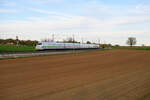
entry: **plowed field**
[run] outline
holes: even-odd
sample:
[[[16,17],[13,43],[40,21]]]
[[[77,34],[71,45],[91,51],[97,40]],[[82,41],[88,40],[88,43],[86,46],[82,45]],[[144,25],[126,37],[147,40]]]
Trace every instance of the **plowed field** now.
[[[110,50],[106,51],[95,51],[83,53],[62,55],[50,56],[36,57],[4,60],[0,60],[0,100],[150,100],[150,51],[130,50]]]

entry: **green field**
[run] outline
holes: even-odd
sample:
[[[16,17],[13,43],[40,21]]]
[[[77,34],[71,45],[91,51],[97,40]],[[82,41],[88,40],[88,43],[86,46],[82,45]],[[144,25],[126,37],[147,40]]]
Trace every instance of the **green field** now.
[[[31,51],[35,51],[35,46],[21,46],[7,45],[0,45],[0,52],[24,52]],[[125,46],[121,46],[119,47],[112,47],[112,49],[122,49],[135,50],[150,50],[150,49],[149,45],[148,47],[136,47],[138,46],[130,47]]]
[[[135,50],[150,50],[150,47],[149,46],[145,47],[136,46],[132,47],[125,46],[122,46],[118,47],[113,47],[113,49],[122,49]]]
[[[35,51],[35,47],[33,46],[20,46],[6,45],[0,45],[0,52],[22,52],[31,51]]]
[[[138,48],[134,47],[136,48],[132,48],[130,49],[139,50],[150,50],[150,47],[136,47]]]

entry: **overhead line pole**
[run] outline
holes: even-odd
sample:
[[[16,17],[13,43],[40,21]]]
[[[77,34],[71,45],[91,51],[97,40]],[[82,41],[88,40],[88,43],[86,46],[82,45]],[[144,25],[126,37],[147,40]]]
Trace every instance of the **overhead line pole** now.
[[[74,37],[74,33],[73,35],[73,54],[74,52],[75,48],[74,41],[75,43]]]

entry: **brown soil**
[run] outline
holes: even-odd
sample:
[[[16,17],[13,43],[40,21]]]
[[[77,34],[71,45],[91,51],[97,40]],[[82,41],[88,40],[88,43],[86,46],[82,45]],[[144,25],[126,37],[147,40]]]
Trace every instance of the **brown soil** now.
[[[146,96],[150,94],[150,51],[120,50],[111,50],[107,51],[96,51],[78,54],[74,54],[51,56],[36,57],[16,59],[4,60],[0,60],[0,100],[139,100],[146,97],[146,100],[150,100],[150,96]]]

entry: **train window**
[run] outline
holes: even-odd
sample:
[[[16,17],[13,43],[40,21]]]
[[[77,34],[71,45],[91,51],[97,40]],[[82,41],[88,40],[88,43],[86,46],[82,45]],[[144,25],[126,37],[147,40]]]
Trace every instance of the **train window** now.
[[[42,45],[42,43],[38,43],[38,45]]]

